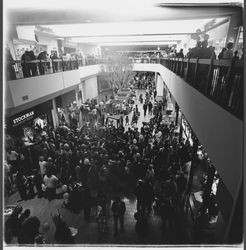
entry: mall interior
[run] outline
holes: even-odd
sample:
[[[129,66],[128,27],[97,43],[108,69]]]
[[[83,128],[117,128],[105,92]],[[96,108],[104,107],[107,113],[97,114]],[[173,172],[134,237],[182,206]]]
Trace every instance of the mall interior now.
[[[4,73],[3,88],[4,92],[3,153],[3,191],[4,195],[3,220],[5,246],[157,246],[184,246],[241,245],[243,241],[243,78],[244,71],[243,36],[243,1],[191,1],[165,0],[127,1],[93,0],[89,1],[65,0],[22,1],[13,0],[4,2]]]

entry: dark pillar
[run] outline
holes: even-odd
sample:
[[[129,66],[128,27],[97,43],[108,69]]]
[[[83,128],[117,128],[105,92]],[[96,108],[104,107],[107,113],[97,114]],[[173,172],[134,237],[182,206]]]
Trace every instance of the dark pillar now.
[[[182,123],[183,115],[181,115],[180,129],[179,132],[179,143],[181,143],[182,139],[183,130]]]
[[[200,211],[201,213],[205,213],[207,208],[208,208],[209,200],[212,189],[213,179],[214,181],[215,171],[216,171],[214,166],[210,166],[208,169],[206,185],[203,196],[203,200],[202,205]]]
[[[195,160],[196,160],[198,147],[199,143],[198,139],[193,135],[193,142],[192,153],[192,157],[191,161],[192,159],[191,166],[189,175],[188,186],[187,190],[188,196],[191,192],[191,191],[193,180]]]
[[[175,124],[177,127],[178,123],[179,109],[179,107],[177,103],[175,101],[175,107],[176,115]]]

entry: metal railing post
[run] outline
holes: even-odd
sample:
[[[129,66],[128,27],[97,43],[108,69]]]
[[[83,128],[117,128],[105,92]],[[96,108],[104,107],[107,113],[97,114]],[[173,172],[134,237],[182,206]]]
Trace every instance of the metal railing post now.
[[[206,96],[210,96],[211,88],[212,84],[213,72],[213,58],[211,58],[210,61],[209,69],[208,74],[208,79],[207,79],[205,92]]]

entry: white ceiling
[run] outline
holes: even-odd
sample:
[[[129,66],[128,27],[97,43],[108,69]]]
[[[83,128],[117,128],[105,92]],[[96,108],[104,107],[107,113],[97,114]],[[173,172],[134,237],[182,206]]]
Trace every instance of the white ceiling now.
[[[5,23],[10,26],[12,25],[40,25],[50,27],[58,37],[70,37],[72,41],[82,43],[95,43],[107,46],[116,44],[120,45],[137,44],[145,45],[152,44],[159,45],[176,43],[184,38],[185,34],[190,34],[195,32],[198,28],[203,29],[204,24],[215,18],[219,21],[233,14],[237,13],[242,5],[243,0],[230,1],[228,0],[208,0],[204,1],[186,0],[20,0],[4,0]]]
[[[243,0],[68,0],[70,1],[64,0],[20,0],[4,0],[4,4],[5,8],[10,9],[27,9],[34,10],[41,9],[39,10],[63,9],[96,11],[97,9],[102,10],[114,9],[118,12],[130,11],[135,8],[137,14],[139,8],[141,10],[161,5],[165,6],[170,5],[198,5],[207,5],[211,4],[216,5],[220,4],[227,5],[243,5]]]
[[[162,21],[155,21],[133,22],[126,22],[104,23],[96,23],[59,25],[54,25],[44,26],[52,29],[56,35],[63,37],[77,37],[100,36],[104,36],[137,35],[148,35],[155,34],[153,35],[170,34],[186,34],[193,33],[199,28],[203,28],[204,25],[211,20],[211,17],[206,19],[188,20],[183,20],[181,23],[180,20]],[[219,21],[223,19],[218,19]]]

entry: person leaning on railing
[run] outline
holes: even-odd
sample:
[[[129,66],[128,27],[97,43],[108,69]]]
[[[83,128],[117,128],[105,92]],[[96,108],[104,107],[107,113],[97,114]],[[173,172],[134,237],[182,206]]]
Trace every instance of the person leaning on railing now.
[[[30,53],[29,51],[25,51],[23,55],[22,54],[21,59],[22,63],[21,63],[23,75],[24,79],[25,77],[29,77],[31,74],[31,65],[30,63],[26,63],[27,61],[31,61]]]
[[[38,66],[40,75],[44,75],[45,73],[45,65],[46,63],[42,61],[46,61],[47,59],[47,52],[45,51],[41,51],[43,52],[40,52],[37,58],[37,59],[41,61],[39,62]]]
[[[54,61],[52,60],[56,60],[59,59],[56,52],[53,52],[51,56],[50,57],[50,58],[52,61],[53,71],[54,73],[58,71],[58,61]]]
[[[30,66],[31,71],[32,75],[32,76],[36,76],[37,74],[37,64],[35,63],[31,63]],[[33,51],[30,51],[29,55],[31,60],[33,61],[36,60],[36,56],[35,56]]]
[[[16,78],[15,71],[14,67],[15,63],[11,54],[10,50],[7,47],[5,51],[6,55],[6,59],[7,63],[6,68],[6,76],[7,80],[15,80]]]
[[[231,42],[229,42],[226,47],[226,49],[223,53],[222,59],[232,59],[233,57],[233,53],[232,49],[233,47],[233,43]]]

